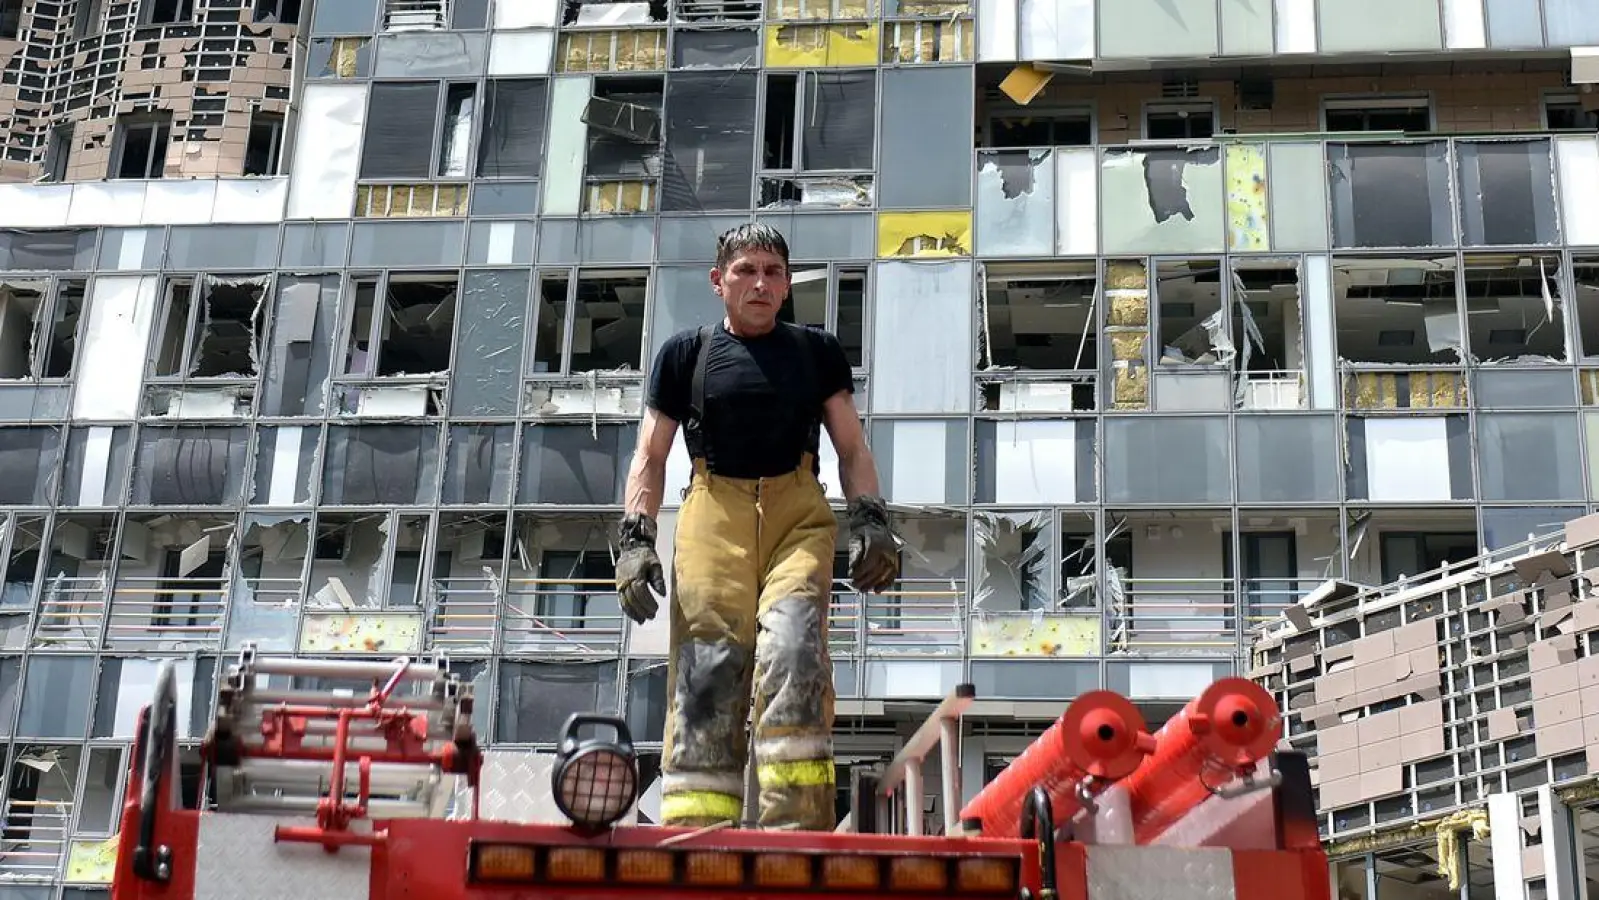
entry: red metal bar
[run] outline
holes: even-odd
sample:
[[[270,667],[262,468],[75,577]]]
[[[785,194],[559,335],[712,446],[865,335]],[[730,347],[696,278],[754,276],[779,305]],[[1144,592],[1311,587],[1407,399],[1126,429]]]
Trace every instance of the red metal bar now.
[[[1080,792],[1087,789],[1086,778],[1108,785],[1132,772],[1155,745],[1136,706],[1112,691],[1094,691],[1079,696],[1056,722],[961,810],[961,820],[979,820],[984,837],[1014,838],[1020,835],[1022,810],[1027,793],[1035,786],[1043,786],[1050,797],[1055,827],[1069,821],[1082,807]]]
[[[1121,783],[1127,792],[1136,841],[1141,844],[1151,842],[1231,779],[1247,773],[1276,746],[1283,733],[1282,719],[1276,701],[1258,684],[1243,678],[1226,678],[1215,683],[1163,726],[1155,737],[1155,752]]]

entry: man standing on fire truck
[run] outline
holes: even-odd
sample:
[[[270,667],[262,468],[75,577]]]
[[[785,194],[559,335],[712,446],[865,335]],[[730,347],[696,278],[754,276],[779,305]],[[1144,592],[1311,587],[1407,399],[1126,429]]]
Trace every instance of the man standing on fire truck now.
[[[831,333],[778,321],[791,284],[786,240],[768,225],[739,225],[721,235],[710,283],[727,311],[721,324],[678,332],[660,349],[651,372],[639,439],[627,480],[616,581],[623,610],[639,624],[657,615],[656,593],[666,595],[663,567],[655,548],[667,458],[680,422],[694,471],[676,523],[669,616],[668,704],[663,751],[662,824],[696,826],[740,821],[747,754],[745,724],[753,686],[754,740],[761,828],[833,830],[836,791],[831,738],[834,705],[833,672],[825,644],[838,525],[818,478],[819,439],[824,424],[837,452],[848,509],[850,578],[857,591],[880,592],[898,578],[898,550],[854,401],[852,372],[841,344]]]

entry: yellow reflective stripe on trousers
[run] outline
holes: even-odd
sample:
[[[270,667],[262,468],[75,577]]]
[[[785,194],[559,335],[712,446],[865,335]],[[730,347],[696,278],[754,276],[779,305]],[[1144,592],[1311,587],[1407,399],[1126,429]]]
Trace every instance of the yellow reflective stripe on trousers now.
[[[799,761],[772,762],[759,765],[757,769],[757,778],[761,787],[779,789],[787,787],[831,786],[835,784],[835,768],[832,760],[803,760]]]
[[[660,816],[666,822],[684,819],[722,819],[736,822],[742,817],[743,801],[741,797],[710,791],[686,791],[662,795]]]

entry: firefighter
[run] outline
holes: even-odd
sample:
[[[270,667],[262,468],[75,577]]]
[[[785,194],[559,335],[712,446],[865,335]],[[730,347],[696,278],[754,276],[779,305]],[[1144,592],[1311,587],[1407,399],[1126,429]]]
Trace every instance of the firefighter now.
[[[753,698],[754,745],[761,828],[833,830],[836,795],[831,736],[834,711],[833,673],[825,638],[838,526],[819,479],[818,452],[823,425],[836,450],[848,510],[850,579],[859,592],[880,592],[898,577],[898,550],[854,401],[851,366],[835,335],[778,321],[791,284],[786,240],[768,225],[739,225],[721,235],[709,283],[726,308],[722,323],[673,334],[659,351],[650,375],[639,438],[627,481],[615,579],[623,611],[640,625],[654,617],[667,584],[655,547],[667,458],[680,422],[694,471],[676,521],[669,613],[668,703],[663,750],[662,824],[699,826],[740,821],[747,752],[746,719]]]

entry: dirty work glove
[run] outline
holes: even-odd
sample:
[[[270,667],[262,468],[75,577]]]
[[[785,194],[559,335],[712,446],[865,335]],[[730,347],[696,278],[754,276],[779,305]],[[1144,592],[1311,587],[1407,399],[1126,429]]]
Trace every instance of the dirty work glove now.
[[[890,586],[898,578],[899,562],[897,543],[890,527],[888,510],[882,499],[874,496],[864,495],[851,501],[848,508],[848,522],[851,535],[848,546],[848,558],[851,583],[857,591],[865,593],[878,593]]]
[[[619,543],[621,550],[615,569],[616,584],[621,608],[635,623],[642,624],[654,618],[658,611],[658,603],[650,589],[664,596],[666,592],[663,565],[655,549],[657,526],[653,518],[643,515],[624,517],[620,526]]]

